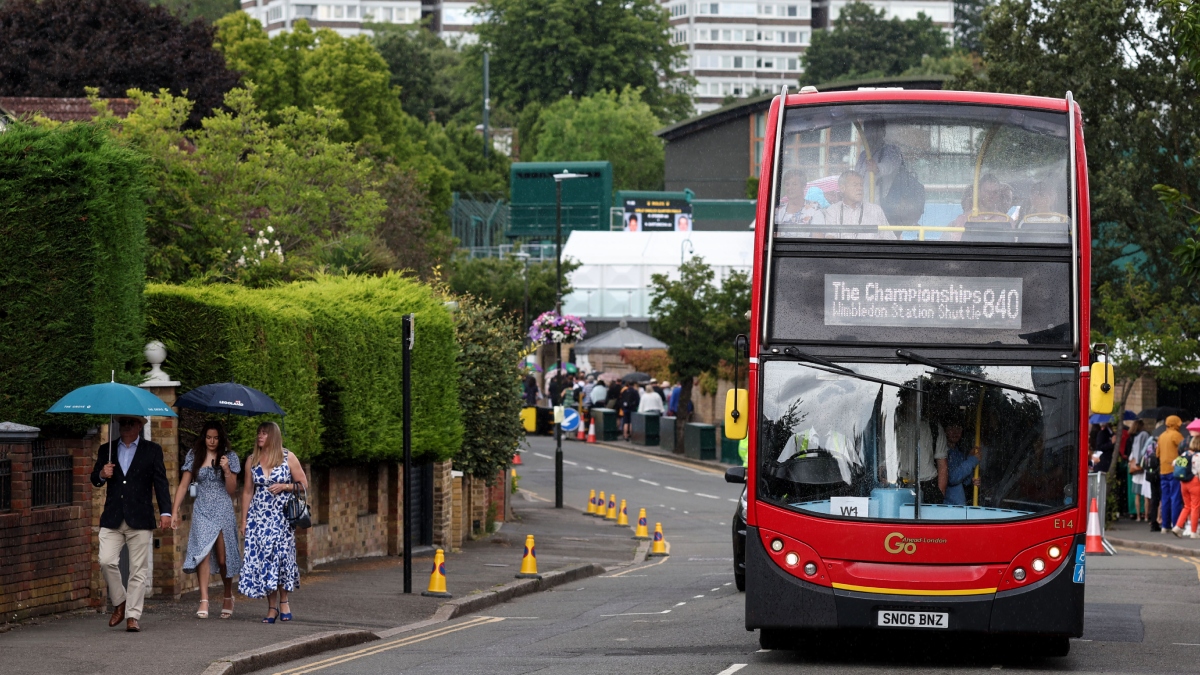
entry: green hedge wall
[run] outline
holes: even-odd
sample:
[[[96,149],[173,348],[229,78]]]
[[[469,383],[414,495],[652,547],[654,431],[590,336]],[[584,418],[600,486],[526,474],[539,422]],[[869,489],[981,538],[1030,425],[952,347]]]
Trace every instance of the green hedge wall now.
[[[304,459],[324,464],[401,459],[401,316],[416,313],[416,347],[413,354],[413,454],[420,459],[448,459],[459,450],[463,434],[458,403],[457,349],[452,318],[429,287],[395,274],[378,277],[328,277],[264,289],[249,289],[233,286],[183,287],[153,285],[147,288],[148,334],[168,345],[168,362],[164,369],[183,383],[180,391],[233,377],[274,397],[288,413],[286,444]],[[240,453],[249,451],[254,422],[243,422],[233,433]]]
[[[138,383],[142,364],[146,189],[142,157],[115,144],[106,132],[89,125],[65,125],[52,129],[16,124],[0,134],[0,420],[36,425],[51,434],[78,432],[92,424],[91,419],[72,415],[48,415],[43,412],[61,396],[80,386],[108,380],[113,369],[119,382]]]

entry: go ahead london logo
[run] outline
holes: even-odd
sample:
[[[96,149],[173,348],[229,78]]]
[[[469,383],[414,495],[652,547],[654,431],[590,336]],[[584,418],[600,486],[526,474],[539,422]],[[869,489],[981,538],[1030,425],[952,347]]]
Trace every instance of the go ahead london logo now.
[[[943,538],[913,538],[907,537],[899,532],[893,532],[885,536],[883,544],[885,549],[888,553],[895,554],[905,553],[911,555],[915,553],[917,549],[917,544],[944,544],[947,540]]]

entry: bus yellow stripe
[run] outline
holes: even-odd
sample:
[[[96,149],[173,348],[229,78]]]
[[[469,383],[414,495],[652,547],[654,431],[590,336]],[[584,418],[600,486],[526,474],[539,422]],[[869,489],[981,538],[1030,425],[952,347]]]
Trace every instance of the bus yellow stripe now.
[[[997,588],[964,589],[946,590],[923,590],[901,589],[859,586],[834,582],[832,586],[836,589],[878,594],[908,595],[915,596],[957,596],[993,594],[997,593]]]

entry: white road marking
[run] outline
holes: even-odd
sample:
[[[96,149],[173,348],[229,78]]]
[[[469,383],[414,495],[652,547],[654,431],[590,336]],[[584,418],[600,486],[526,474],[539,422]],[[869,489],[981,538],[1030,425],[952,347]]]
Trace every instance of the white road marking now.
[[[748,665],[746,664],[732,664],[730,667],[724,670],[716,675],[732,675]]]
[[[532,453],[538,457],[539,457],[547,459],[553,459],[553,457],[552,456],[536,452]]]
[[[728,524],[725,522],[719,522],[718,524],[721,526],[725,526]]]
[[[757,650],[756,653],[767,653],[773,651],[769,649],[759,649],[761,650]]]
[[[738,499],[730,498],[728,500],[729,502],[738,503],[739,500]]]
[[[647,480],[645,479],[638,479],[639,481],[640,482],[654,486],[659,486],[660,484],[656,482]]]
[[[563,463],[568,465],[577,466],[577,462],[576,462],[569,460],[565,460],[564,458]]]
[[[677,509],[674,507],[669,507],[671,511],[675,511]]]
[[[1172,643],[1173,645],[1182,646],[1200,646],[1200,643]]]
[[[698,599],[703,598],[706,596],[702,595],[697,595],[692,598],[694,599]]]
[[[685,514],[689,514],[689,511],[685,510],[682,512]]]
[[[603,468],[598,468],[597,470],[601,472],[608,473],[608,470]]]
[[[720,587],[712,588],[710,592],[715,592],[720,590]]]
[[[675,605],[675,607],[677,607],[682,606],[688,604],[685,602],[680,602]]]
[[[585,468],[590,471],[594,471],[595,470],[594,467],[588,466],[585,467]]]
[[[621,473],[615,472],[615,471],[611,473],[613,476],[631,479],[633,478],[633,476]]]
[[[715,499],[719,499],[719,497],[703,493],[695,493],[696,496],[706,498]]]
[[[615,617],[620,616],[649,615],[657,615],[670,613],[672,611],[670,609],[659,612],[646,612],[626,613],[607,615],[601,615],[601,618]]]
[[[705,470],[701,470],[679,462],[657,459],[649,459],[648,461],[658,464],[668,465],[676,468],[680,468],[701,475],[707,475],[718,474],[723,475],[723,472],[716,469]]]
[[[686,494],[689,491],[669,486],[665,486],[665,489],[672,491]]]
[[[723,584],[723,586],[727,586],[732,585],[732,582],[727,582]]]

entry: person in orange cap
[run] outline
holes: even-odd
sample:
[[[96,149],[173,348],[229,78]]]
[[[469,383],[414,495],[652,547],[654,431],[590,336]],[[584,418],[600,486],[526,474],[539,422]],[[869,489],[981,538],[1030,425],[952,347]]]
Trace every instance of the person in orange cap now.
[[[1169,415],[1165,422],[1167,429],[1158,437],[1157,452],[1159,461],[1161,490],[1160,521],[1163,531],[1170,531],[1171,525],[1175,523],[1183,509],[1182,496],[1179,483],[1173,472],[1173,464],[1178,455],[1183,436],[1179,429],[1182,425],[1182,419],[1175,415]]]

